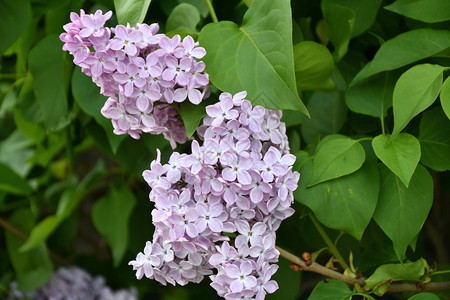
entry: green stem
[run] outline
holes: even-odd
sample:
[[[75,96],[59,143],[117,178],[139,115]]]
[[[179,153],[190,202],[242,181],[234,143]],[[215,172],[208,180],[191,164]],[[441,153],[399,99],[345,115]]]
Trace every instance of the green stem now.
[[[217,23],[218,22],[218,18],[217,17],[213,6],[210,0],[205,0],[205,2],[208,8],[212,19],[214,23]]]
[[[313,223],[313,224],[326,243],[331,254],[336,258],[339,263],[344,269],[349,271],[352,272],[348,265],[333,242],[332,241],[322,226],[312,213],[310,213],[309,216]]]
[[[381,122],[382,134],[385,134],[385,130],[384,119],[382,116],[380,119]]]

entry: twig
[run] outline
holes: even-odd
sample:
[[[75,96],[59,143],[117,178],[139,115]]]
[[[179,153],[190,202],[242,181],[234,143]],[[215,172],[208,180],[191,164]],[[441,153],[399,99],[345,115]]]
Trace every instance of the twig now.
[[[337,248],[331,240],[319,222],[311,212],[309,216],[317,230],[324,240],[331,254],[335,257],[342,267],[350,272],[352,271],[349,267],[345,260],[342,256]]]
[[[446,290],[450,290],[450,282],[432,282],[422,285],[417,285],[414,283],[398,283],[392,284],[388,287],[387,292],[425,292],[429,291]]]
[[[13,234],[26,241],[28,239],[28,235],[23,232],[2,218],[0,216],[0,226],[1,226]],[[57,264],[64,265],[70,265],[71,263],[55,253],[50,250],[48,250],[50,256]]]
[[[280,253],[281,256],[295,264],[301,267],[303,270],[313,272],[332,278],[339,280],[350,285],[354,285],[357,284],[362,287],[366,286],[365,278],[354,278],[347,276],[335,271],[325,267],[313,261],[308,267],[304,260],[293,254],[277,246],[275,247]],[[423,285],[419,285],[415,283],[396,283],[392,284],[388,287],[387,292],[421,292],[443,290],[450,290],[450,282],[431,282]]]
[[[350,285],[354,285],[357,284],[364,287],[365,283],[364,278],[360,278],[358,279],[347,276],[335,271],[325,267],[313,261],[308,267],[304,260],[289,252],[277,246],[276,248],[280,253],[281,256],[294,263],[300,266],[303,270],[318,273],[331,278],[337,279]]]

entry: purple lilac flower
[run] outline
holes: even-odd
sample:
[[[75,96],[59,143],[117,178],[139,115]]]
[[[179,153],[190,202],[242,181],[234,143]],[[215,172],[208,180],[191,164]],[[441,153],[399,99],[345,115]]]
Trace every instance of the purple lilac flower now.
[[[86,14],[82,9],[79,14],[70,13],[71,22],[63,26],[65,32],[59,36],[64,43],[63,50],[68,51],[74,56],[74,63],[82,68],[82,72],[91,77],[100,88],[100,92],[114,100],[108,100],[101,113],[112,121],[115,134],[128,134],[134,138],[139,139],[142,132],[164,135],[173,148],[187,140],[183,122],[177,110],[168,104],[187,100],[196,105],[209,96],[209,76],[204,72],[205,64],[199,60],[207,53],[189,35],[182,40],[179,35],[169,38],[163,34],[156,34],[159,29],[158,24],[138,24],[134,27],[119,25],[113,28],[105,27],[105,23],[112,15],[111,11],[104,14],[99,10],[92,14]]]
[[[191,145],[192,154],[181,154],[174,152],[165,165],[161,163],[159,150],[156,160],[151,163],[150,170],[144,171],[143,176],[152,189],[148,198],[156,205],[152,212],[153,222],[156,228],[152,243],[152,251],[140,253],[135,261],[130,262],[138,275],[145,274],[144,265],[139,263],[144,257],[157,256],[161,265],[153,257],[147,265],[152,267],[154,279],[164,284],[168,283],[184,285],[189,282],[198,282],[209,275],[211,285],[221,297],[228,299],[264,298],[267,293],[272,293],[279,287],[271,277],[276,272],[279,253],[275,248],[276,231],[282,220],[292,215],[294,211],[290,206],[293,200],[293,192],[297,187],[299,174],[291,170],[296,157],[289,154],[289,149],[284,136],[280,139],[270,137],[269,129],[285,135],[284,123],[280,122],[281,113],[254,106],[245,98],[246,93],[242,92],[235,95],[224,93],[219,97],[219,103],[207,107],[207,114],[198,130],[199,141],[193,141]],[[248,120],[243,124],[238,117],[244,114]],[[267,126],[268,119],[273,124],[279,124],[278,128]],[[236,238],[230,238],[226,233],[237,233]],[[225,117],[232,110],[232,117]]]
[[[49,281],[44,285],[33,291],[27,292],[19,291],[17,282],[11,282],[10,297],[3,299],[33,299],[37,300],[60,299],[75,299],[92,300],[99,299],[122,300],[133,300],[138,299],[137,291],[133,288],[114,291],[106,285],[106,281],[104,277],[100,276],[92,276],[84,270],[75,266],[68,267],[60,267],[53,273]]]

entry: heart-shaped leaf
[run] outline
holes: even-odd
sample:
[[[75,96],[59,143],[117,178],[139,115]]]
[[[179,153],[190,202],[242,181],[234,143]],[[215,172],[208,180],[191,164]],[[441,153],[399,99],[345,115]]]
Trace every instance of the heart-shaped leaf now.
[[[421,161],[423,164],[437,171],[441,171],[450,170],[450,121],[438,106],[432,110],[426,111],[423,115],[420,123],[419,134],[418,138],[420,142],[422,152]]]
[[[361,167],[365,159],[365,153],[363,148],[357,141],[345,136],[337,135],[335,137],[329,136],[320,143],[317,151],[313,159],[313,174],[308,186],[308,188],[318,183],[343,176],[354,172]]]
[[[414,136],[405,133],[401,133],[392,140],[390,140],[390,134],[379,135],[372,140],[372,145],[376,155],[388,168],[398,176],[407,187],[419,161],[421,156],[420,143]]]
[[[444,67],[438,65],[422,64],[411,68],[401,75],[396,84],[393,94],[393,96],[394,130],[393,128],[392,139],[408,124],[411,119],[431,105],[436,99],[440,91],[442,84]]]
[[[200,45],[206,49],[207,53],[203,59],[206,64],[206,72],[210,75],[210,79],[214,85],[223,91],[234,93],[246,90],[249,98],[255,105],[261,105],[269,109],[284,109],[297,110],[309,116],[306,108],[300,99],[297,90],[294,69],[292,38],[292,21],[290,0],[262,0],[253,2],[244,16],[241,28],[233,22],[225,21],[206,25],[200,33],[199,38]]]
[[[440,97],[441,105],[445,113],[450,120],[450,77],[448,77],[444,82],[440,93]]]
[[[391,240],[393,241],[394,249],[400,261],[405,257],[405,253],[407,248],[416,237],[420,231],[429,213],[433,200],[433,181],[431,176],[427,170],[422,166],[418,165],[415,172],[412,177],[409,187],[405,186],[398,177],[382,164],[380,164],[380,171],[381,185],[379,199],[373,218]]]
[[[353,83],[383,71],[392,70],[406,65],[438,53],[450,47],[450,31],[446,30],[436,30],[427,28],[414,30],[400,34],[392,39],[385,42],[376,53],[374,59],[367,64],[353,79]]]
[[[385,7],[385,9],[392,11],[410,18],[418,20],[424,22],[433,23],[445,21],[450,20],[450,1],[446,0],[398,0],[393,3]]]

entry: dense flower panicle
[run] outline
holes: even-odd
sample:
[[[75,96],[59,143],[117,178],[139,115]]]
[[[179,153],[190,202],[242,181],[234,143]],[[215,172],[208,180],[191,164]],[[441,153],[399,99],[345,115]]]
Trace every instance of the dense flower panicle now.
[[[184,285],[190,282],[198,282],[208,275],[212,281],[211,285],[222,298],[237,299],[247,298],[264,299],[266,293],[272,293],[279,287],[271,277],[279,267],[273,264],[278,261],[279,253],[275,248],[276,231],[282,220],[292,215],[294,211],[290,206],[293,201],[293,192],[297,187],[299,173],[291,170],[296,158],[289,151],[284,122],[280,122],[281,112],[264,109],[260,106],[254,106],[247,100],[245,91],[234,95],[222,92],[219,103],[205,107],[207,114],[197,132],[203,143],[192,141],[192,153],[187,155],[174,152],[166,165],[161,163],[159,149],[157,158],[151,164],[150,169],[143,172],[143,177],[151,188],[149,199],[156,204],[151,217],[156,228],[153,238],[130,264],[136,272],[137,278],[147,277],[163,283]],[[175,40],[164,39],[164,46],[155,53],[161,55],[176,51]],[[193,52],[188,44],[185,49]]]
[[[101,89],[102,94],[109,97],[102,110],[103,115],[112,120],[115,134],[128,134],[137,140],[142,132],[157,134],[163,133],[174,149],[177,143],[184,143],[187,139],[183,123],[179,114],[170,104],[187,100],[194,104],[198,104],[209,95],[209,76],[204,72],[205,64],[199,60],[207,53],[188,35],[182,41],[179,34],[170,39],[163,34],[157,34],[159,28],[158,24],[139,24],[135,27],[119,25],[113,28],[103,27],[112,14],[111,10],[104,15],[99,9],[95,14],[86,14],[82,9],[79,14],[71,13],[71,22],[63,26],[65,32],[59,36],[64,43],[63,50],[68,51],[74,56],[74,61]]]
[[[11,299],[31,299],[40,300],[57,299],[90,300],[133,300],[138,299],[136,289],[112,291],[105,283],[105,279],[100,276],[93,277],[83,269],[73,266],[69,267],[60,268],[53,273],[49,281],[41,287],[31,292],[23,292],[19,291],[16,281],[11,284]]]

